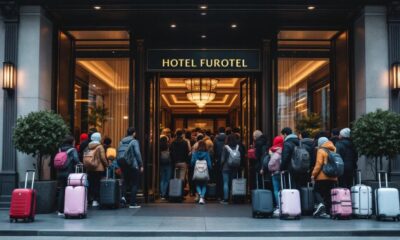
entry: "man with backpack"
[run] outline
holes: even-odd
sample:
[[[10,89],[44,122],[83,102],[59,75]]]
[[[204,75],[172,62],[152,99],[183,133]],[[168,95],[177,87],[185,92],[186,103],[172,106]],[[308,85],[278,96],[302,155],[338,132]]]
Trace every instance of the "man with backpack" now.
[[[130,204],[129,208],[140,208],[136,201],[136,196],[138,188],[140,173],[144,172],[143,171],[143,164],[141,155],[140,151],[139,142],[135,138],[136,132],[134,128],[130,127],[127,131],[127,136],[121,140],[118,150],[117,161],[122,170],[124,183],[124,196],[122,197],[122,201],[126,201],[125,196],[126,194],[126,190],[130,185],[131,189],[131,193]]]
[[[344,171],[343,175],[339,179],[339,187],[350,188],[353,184],[354,173],[357,168],[358,154],[353,143],[350,138],[350,134],[351,130],[349,128],[345,128],[340,131],[339,140],[335,143],[336,151],[342,158],[344,162]]]

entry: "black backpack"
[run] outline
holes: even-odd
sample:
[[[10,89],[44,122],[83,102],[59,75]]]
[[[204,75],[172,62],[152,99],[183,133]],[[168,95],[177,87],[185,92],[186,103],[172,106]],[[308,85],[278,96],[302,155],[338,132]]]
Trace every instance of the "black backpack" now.
[[[322,170],[325,175],[329,177],[339,177],[343,175],[344,171],[344,163],[342,158],[338,153],[334,152],[331,151],[325,148],[320,148],[327,152],[328,156],[328,160],[326,164],[323,166]]]
[[[299,146],[295,146],[294,149],[292,156],[291,162],[291,166],[293,171],[299,173],[306,173],[309,171],[310,165],[310,155],[309,153],[302,143],[300,141]]]

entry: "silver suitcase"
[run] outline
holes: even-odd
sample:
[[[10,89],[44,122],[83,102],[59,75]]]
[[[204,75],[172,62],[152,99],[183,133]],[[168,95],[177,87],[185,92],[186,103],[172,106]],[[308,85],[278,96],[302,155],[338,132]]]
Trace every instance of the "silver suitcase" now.
[[[237,178],[232,180],[232,187],[231,194],[233,199],[238,198],[245,198],[247,193],[247,180],[244,178],[239,178],[237,173]]]
[[[386,187],[382,188],[381,179],[381,172],[379,172],[378,175],[379,184],[379,188],[375,190],[376,220],[382,220],[390,218],[394,220],[400,220],[400,209],[399,194],[398,189],[394,188],[388,188],[387,174],[388,173],[384,172],[385,176],[385,183]]]
[[[372,199],[372,187],[361,184],[361,172],[362,171],[358,170],[358,181],[359,183],[351,188],[352,207],[354,215],[359,218],[370,218],[373,212],[373,207],[372,209],[373,204]]]

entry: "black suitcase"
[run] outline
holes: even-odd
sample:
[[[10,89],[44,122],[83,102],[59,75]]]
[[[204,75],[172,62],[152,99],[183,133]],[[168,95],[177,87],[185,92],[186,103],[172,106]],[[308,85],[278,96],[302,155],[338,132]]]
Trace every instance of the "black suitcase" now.
[[[216,199],[217,197],[217,187],[215,183],[211,183],[207,184],[206,198],[209,199]]]
[[[302,214],[305,215],[312,215],[312,214],[314,210],[315,201],[314,198],[314,190],[310,183],[308,183],[307,187],[302,187],[300,190],[301,200],[301,204]]]
[[[176,170],[175,168],[174,178],[170,180],[169,185],[169,201],[172,202],[181,202],[183,201],[184,191],[183,180],[181,179],[176,178]]]
[[[109,178],[108,173],[108,171],[106,171],[106,179],[102,179],[100,183],[100,198],[99,200],[100,208],[119,208],[121,196],[120,185],[119,180],[113,178]]]
[[[269,190],[264,189],[264,178],[262,178],[262,183],[263,189],[258,189],[258,176],[257,178],[256,185],[257,189],[253,190],[252,191],[252,214],[253,218],[264,217],[272,217],[274,211],[273,204],[273,195],[271,191]]]

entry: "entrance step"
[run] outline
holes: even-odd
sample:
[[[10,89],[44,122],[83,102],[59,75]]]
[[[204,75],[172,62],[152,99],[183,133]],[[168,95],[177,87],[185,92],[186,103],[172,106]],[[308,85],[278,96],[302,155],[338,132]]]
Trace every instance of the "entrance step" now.
[[[11,196],[9,195],[2,195],[4,196],[0,196],[0,210],[8,210],[10,208]]]

